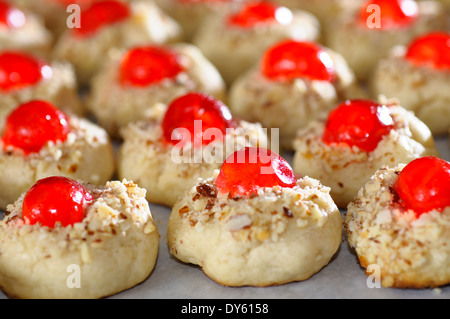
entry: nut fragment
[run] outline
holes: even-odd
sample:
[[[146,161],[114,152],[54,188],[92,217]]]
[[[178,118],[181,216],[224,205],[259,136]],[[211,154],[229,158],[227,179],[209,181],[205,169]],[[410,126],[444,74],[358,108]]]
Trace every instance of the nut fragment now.
[[[250,217],[248,215],[244,214],[241,214],[230,217],[225,224],[225,229],[231,232],[238,231],[252,225],[252,221]]]

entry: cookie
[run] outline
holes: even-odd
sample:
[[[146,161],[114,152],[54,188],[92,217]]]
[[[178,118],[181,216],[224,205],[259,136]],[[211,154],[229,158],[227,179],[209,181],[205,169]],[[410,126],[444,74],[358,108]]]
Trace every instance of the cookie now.
[[[87,106],[101,126],[105,128],[111,135],[118,137],[120,129],[131,122],[143,119],[159,119],[165,110],[160,108],[161,105],[167,105],[174,99],[189,92],[196,91],[212,95],[221,100],[225,100],[225,85],[220,74],[211,62],[207,60],[198,48],[189,44],[179,43],[168,46],[141,46],[126,50],[115,50],[111,51],[103,68],[93,79],[92,89],[88,98]]]
[[[377,170],[384,165],[395,165],[401,163],[407,163],[419,157],[429,155],[438,155],[434,142],[433,136],[427,126],[410,112],[401,107],[394,101],[377,102],[370,100],[351,100],[338,105],[326,121],[314,121],[305,128],[299,131],[294,144],[295,152],[293,162],[294,172],[318,179],[325,185],[331,188],[331,195],[338,206],[344,209]]]
[[[313,42],[286,40],[278,43],[266,50],[259,64],[238,78],[230,89],[229,98],[230,110],[237,116],[245,120],[262,123],[263,127],[279,129],[280,146],[291,151],[297,130],[307,125],[310,121],[326,117],[328,113],[339,102],[349,98],[361,97],[365,95],[357,83],[353,72],[342,57],[333,51]]]
[[[426,123],[434,135],[447,135],[450,128],[450,92],[446,89],[450,84],[450,32],[433,32],[419,37],[406,46],[397,46],[391,51],[390,55],[378,63],[371,80],[371,89],[374,96],[382,95],[398,99],[402,106],[414,112],[420,119]]]
[[[33,1],[25,0],[7,0],[11,3],[25,11],[32,12],[42,20],[45,26],[53,35],[56,40],[64,31],[68,29],[71,24],[76,20],[73,15],[78,13],[92,4],[95,0],[71,0],[67,1],[63,0],[37,0]]]
[[[198,178],[209,178],[215,170],[219,168],[228,155],[241,148],[248,146],[267,146],[267,133],[259,124],[233,119],[226,105],[211,96],[199,93],[188,93],[171,102],[163,118],[159,121],[141,121],[132,123],[123,130],[123,142],[118,152],[118,174],[120,178],[126,178],[132,180],[148,190],[149,201],[171,207],[177,200],[183,194],[196,183]],[[186,132],[186,138],[182,133]]]
[[[192,41],[217,68],[228,85],[232,84],[237,77],[255,65],[266,49],[277,42],[287,39],[310,41],[315,41],[319,39],[320,31],[320,25],[316,18],[312,15],[303,11],[297,10],[292,11],[285,7],[266,2],[250,2],[241,6],[238,10],[217,14],[211,14],[199,27]]]
[[[0,54],[0,72],[6,75],[0,79],[0,127],[3,127],[3,121],[7,114],[20,104],[35,99],[42,99],[50,102],[59,107],[65,112],[80,116],[84,115],[86,111],[78,95],[78,88],[74,71],[72,66],[65,61],[47,60],[30,54],[19,51],[5,51]]]
[[[9,297],[37,299],[86,299],[107,297],[139,284],[147,278],[154,268],[158,253],[159,234],[145,197],[145,191],[130,181],[111,181],[96,187],[59,176],[53,176],[38,181],[13,204],[8,206],[6,216],[0,223],[0,287]]]
[[[115,171],[115,163],[113,147],[109,137],[105,130],[85,119],[63,113],[52,104],[46,101],[35,100],[20,105],[8,115],[0,143],[1,147],[0,155],[0,206],[3,210],[39,179],[54,175],[66,176],[75,179],[81,179],[96,185],[101,185],[111,178]]]
[[[275,153],[259,148],[245,148],[231,155],[213,178],[201,180],[176,202],[169,218],[167,239],[170,252],[173,256],[183,262],[200,266],[206,275],[219,284],[227,286],[256,286],[261,287],[277,285],[308,279],[327,265],[340,246],[342,221],[340,213],[329,194],[329,188],[323,186],[316,180],[307,177],[297,180],[288,164]]]
[[[80,18],[80,27],[68,29],[59,37],[54,49],[54,57],[66,60],[74,65],[79,83],[84,86],[89,86],[92,76],[97,73],[110,49],[115,48],[128,48],[142,44],[164,44],[180,40],[181,29],[177,23],[150,1],[137,1],[101,0],[93,3],[81,11]]]
[[[432,1],[396,0],[392,1],[376,0],[369,0],[355,13],[344,15],[338,19],[334,26],[327,31],[325,45],[342,55],[354,71],[357,78],[361,81],[369,80],[379,60],[387,56],[393,46],[406,44],[419,35],[436,30],[444,30],[446,26],[446,16],[445,11],[440,3]]]
[[[406,164],[402,164],[380,168],[360,191],[354,201],[349,204],[344,220],[345,229],[349,244],[354,249],[362,267],[371,270],[377,269],[382,286],[386,287],[419,289],[447,285],[450,280],[449,266],[450,258],[450,251],[447,244],[449,237],[450,203],[448,195],[450,191],[450,163],[435,157],[423,157]]]
[[[0,20],[0,51],[15,50],[37,54],[41,56],[46,57],[50,54],[53,40],[53,35],[47,29],[39,17],[33,13],[27,12],[5,1],[0,1],[0,16],[2,17]]]
[[[322,27],[322,31],[324,31],[330,27],[332,27],[338,17],[344,14],[358,10],[363,3],[364,0],[317,0],[313,1],[307,0],[275,0],[275,2],[285,6],[292,9],[297,9],[304,10],[313,14],[320,22]],[[322,35],[326,35],[325,31]]]

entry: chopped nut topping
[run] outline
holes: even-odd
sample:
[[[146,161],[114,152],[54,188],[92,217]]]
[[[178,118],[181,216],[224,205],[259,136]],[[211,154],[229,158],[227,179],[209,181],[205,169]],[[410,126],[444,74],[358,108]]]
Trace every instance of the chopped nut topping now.
[[[199,194],[205,197],[216,198],[217,196],[217,190],[213,186],[205,184],[200,184],[196,189]]]
[[[255,196],[229,199],[228,194],[224,195],[216,192],[213,178],[202,181],[191,189],[185,198],[176,204],[175,209],[178,209],[179,217],[198,231],[202,231],[208,223],[220,222],[224,230],[232,232],[233,237],[237,240],[269,240],[277,241],[284,232],[288,229],[287,224],[293,222],[298,228],[303,228],[309,225],[316,225],[320,228],[329,214],[339,212],[329,193],[330,189],[322,185],[317,181],[306,177],[298,181],[294,188],[282,188],[278,187],[261,189]]]

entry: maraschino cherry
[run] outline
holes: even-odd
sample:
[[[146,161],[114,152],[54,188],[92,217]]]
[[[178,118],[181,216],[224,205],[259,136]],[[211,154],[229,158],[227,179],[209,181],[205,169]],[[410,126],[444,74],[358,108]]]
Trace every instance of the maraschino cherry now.
[[[220,193],[224,194],[228,193],[230,197],[247,197],[258,192],[258,189],[277,186],[289,188],[293,188],[296,184],[296,179],[293,171],[287,161],[277,154],[267,149],[254,147],[247,147],[230,155],[222,165],[220,172],[215,181],[215,183]]]
[[[316,43],[291,40],[286,40],[275,45],[270,48],[264,53],[261,66],[263,75],[269,79],[276,81],[288,81],[297,78],[307,78],[311,80],[333,81],[335,77],[335,69],[333,61],[327,52]]]
[[[59,176],[52,176],[37,181],[26,193],[23,201],[22,214],[26,224],[34,225],[38,223],[42,226],[53,228],[58,224],[64,227],[80,222],[84,219],[84,215],[85,208],[94,198],[85,187],[80,183],[68,178]]]
[[[38,152],[49,142],[65,141],[70,130],[67,117],[64,113],[48,102],[39,100],[35,100],[21,105],[11,112],[7,118],[5,123],[4,134],[2,138],[4,151],[11,148],[20,149],[26,154]]]
[[[334,110],[330,114],[327,121],[323,136],[323,141],[327,144],[337,144],[351,147],[355,146],[367,152],[373,151],[378,145],[385,135],[389,133],[394,126],[394,122],[388,107],[369,100],[354,100],[348,101],[341,104]]]
[[[80,18],[80,28],[73,28],[74,32],[77,36],[84,37],[90,36],[95,33],[100,29],[105,26],[120,22],[126,19],[130,16],[130,10],[128,5],[123,2],[115,0],[104,0],[102,1],[95,2],[90,6],[82,11]]]
[[[153,46],[135,48],[127,52],[122,61],[120,72],[120,80],[123,86],[124,85],[143,87],[157,83],[165,79],[171,79],[177,76],[184,69],[180,63],[180,57],[174,52],[165,47]]]
[[[434,32],[429,34],[419,37],[410,44],[405,55],[405,59],[418,66],[428,66],[437,70],[450,70],[450,33],[440,32]]]
[[[360,13],[360,21],[363,26],[368,26],[372,19],[377,18],[373,15],[379,14],[379,20],[380,24],[377,28],[384,29],[389,29],[393,28],[406,27],[414,23],[418,15],[418,7],[415,0],[368,0],[362,7]],[[378,8],[378,11],[374,11],[374,8]]]
[[[257,2],[251,2],[246,5],[238,12],[233,14],[228,17],[228,24],[232,26],[236,26],[242,28],[252,28],[258,25],[274,23],[287,24],[292,20],[292,14],[290,10],[284,7],[280,7],[274,4],[268,2],[262,1]]]
[[[441,211],[447,207],[450,207],[450,163],[442,159],[435,157],[428,156],[414,160],[404,167],[400,173],[395,187],[401,202],[406,209],[412,209],[419,217],[421,214],[436,210]]]
[[[9,91],[23,88],[37,83],[44,78],[50,77],[52,73],[50,66],[43,61],[39,60],[32,56],[24,53],[10,51],[12,52],[4,52],[0,54],[0,90],[5,91]]]
[[[24,13],[24,12],[19,9],[12,6],[6,2],[4,1],[0,1],[0,25],[6,26],[9,28],[19,28],[26,24],[26,17]]]
[[[193,92],[180,97],[176,99],[169,105],[162,122],[163,133],[165,140],[175,145],[183,147],[190,141],[194,146],[203,145],[207,145],[219,137],[214,133],[210,140],[203,135],[209,129],[217,129],[221,136],[225,136],[227,128],[235,127],[235,123],[228,108],[225,104],[211,96],[201,93]]]

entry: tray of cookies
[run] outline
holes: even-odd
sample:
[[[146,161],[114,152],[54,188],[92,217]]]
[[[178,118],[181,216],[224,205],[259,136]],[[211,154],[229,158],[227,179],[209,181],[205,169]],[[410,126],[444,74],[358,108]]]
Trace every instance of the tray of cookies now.
[[[350,298],[355,299],[450,298],[450,141],[450,2],[441,0],[0,0],[0,299],[291,299]]]

